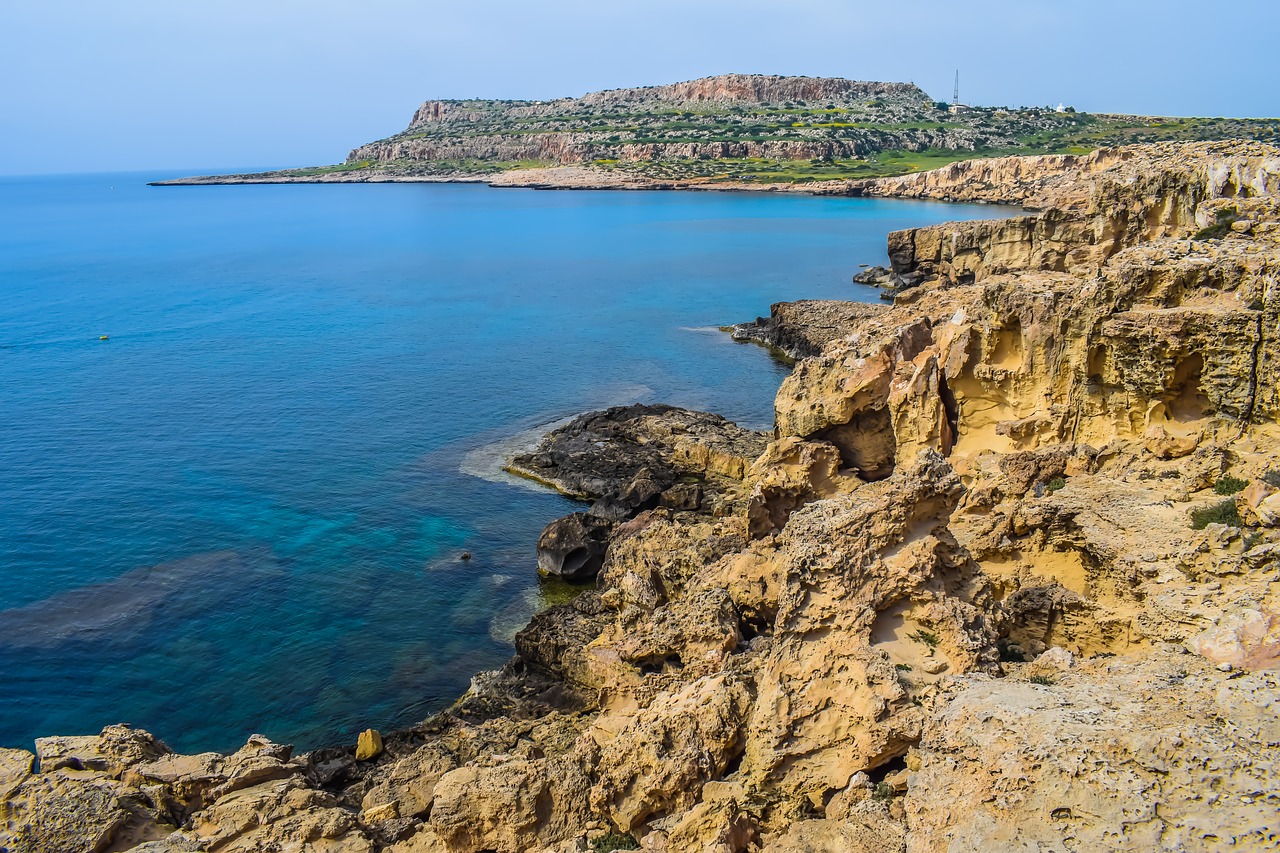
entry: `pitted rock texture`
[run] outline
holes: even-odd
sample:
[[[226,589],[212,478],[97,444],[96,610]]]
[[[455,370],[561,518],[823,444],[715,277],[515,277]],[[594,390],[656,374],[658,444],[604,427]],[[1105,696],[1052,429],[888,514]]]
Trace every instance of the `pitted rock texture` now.
[[[920,752],[920,766],[910,779],[905,801],[910,828],[907,849],[913,853],[958,850],[1035,849],[1074,850],[1266,850],[1280,844],[1280,828],[1275,821],[1280,795],[1269,782],[1280,769],[1280,729],[1273,709],[1280,682],[1273,672],[1234,677],[1178,650],[1161,649],[1144,658],[1098,659],[1032,684],[1015,672],[1000,682],[974,676],[951,680],[935,700],[939,712],[929,720]]]

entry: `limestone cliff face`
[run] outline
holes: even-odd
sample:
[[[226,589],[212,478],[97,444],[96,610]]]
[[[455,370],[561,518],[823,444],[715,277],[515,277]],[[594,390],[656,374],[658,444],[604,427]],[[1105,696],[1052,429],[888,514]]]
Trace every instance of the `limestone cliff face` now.
[[[587,163],[600,159],[642,161],[663,159],[730,158],[752,158],[794,160],[855,158],[889,148],[916,151],[938,148],[972,150],[978,143],[972,133],[946,130],[924,130],[907,135],[872,130],[849,133],[846,139],[720,140],[668,142],[610,142],[605,134],[536,133],[519,135],[495,134],[481,136],[395,139],[361,146],[349,152],[348,161],[483,160],[497,161],[538,160],[561,165]]]
[[[588,536],[603,528],[595,588],[539,615],[516,638],[517,655],[504,670],[481,674],[456,706],[415,728],[384,737],[382,753],[329,749],[298,758],[257,738],[233,756],[174,756],[151,736],[112,727],[98,737],[40,742],[38,773],[28,752],[0,753],[1,846],[18,851],[119,849],[569,853],[629,836],[649,851],[926,851],[988,849],[1242,850],[1275,846],[1275,707],[1280,701],[1280,462],[1280,149],[1244,144],[1145,147],[1086,158],[989,163],[976,171],[1008,183],[979,192],[1046,207],[1036,218],[914,230],[891,238],[894,264],[909,281],[891,306],[777,305],[750,335],[802,357],[778,394],[773,435],[751,434],[712,416],[647,406],[586,416],[520,463],[524,470],[597,502],[576,519]],[[950,173],[917,179],[921,187],[963,187]]]
[[[860,195],[1014,204],[1037,208],[1078,209],[1096,207],[1109,185],[1117,202],[1122,194],[1131,202],[1145,198],[1184,212],[1206,198],[1275,196],[1276,192],[1276,147],[1260,143],[1229,141],[1202,143],[1160,143],[1100,149],[1086,155],[1051,155],[965,160],[928,172],[849,183],[848,189]],[[1152,225],[1176,224],[1176,217],[1152,213]],[[1143,205],[1133,213],[1146,213]]]
[[[1263,143],[1158,144],[1120,149],[1104,149],[1084,157],[1057,156],[967,161],[930,172],[851,185],[852,193],[975,201],[1013,200],[1026,206],[1045,208],[1039,215],[999,221],[957,223],[893,233],[888,244],[895,273],[920,278],[942,277],[951,281],[973,281],[992,273],[1039,270],[1062,271],[1099,264],[1126,247],[1163,237],[1188,236],[1209,225],[1222,206],[1206,204],[1217,199],[1251,205],[1280,194],[1280,149]]]

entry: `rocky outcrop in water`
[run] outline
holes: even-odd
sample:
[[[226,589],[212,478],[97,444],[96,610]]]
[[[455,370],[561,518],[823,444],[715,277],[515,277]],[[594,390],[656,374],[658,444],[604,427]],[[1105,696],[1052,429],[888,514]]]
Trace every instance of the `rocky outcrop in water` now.
[[[1042,166],[1020,160],[981,167],[1009,186],[991,200],[1061,199],[1030,221],[921,228],[891,237],[894,268],[919,279],[890,305],[780,305],[747,331],[803,356],[777,395],[774,434],[748,434],[713,416],[642,406],[583,417],[519,463],[523,470],[600,505],[596,587],[539,615],[516,637],[516,656],[504,670],[481,674],[456,706],[415,728],[386,736],[381,754],[356,762],[353,746],[299,757],[256,739],[234,756],[172,756],[150,736],[124,730],[42,746],[39,774],[25,752],[0,754],[4,845],[20,851],[117,849],[196,850],[583,851],[631,840],[649,851],[919,851],[989,849],[1243,850],[1275,847],[1276,704],[1280,704],[1280,341],[1280,150],[1245,143],[1144,148],[1099,156],[1091,167],[1023,181]],[[705,491],[697,503],[662,499],[689,478]],[[960,179],[935,175],[922,186],[960,186]]]
[[[819,355],[827,343],[844,336],[853,325],[878,313],[877,306],[856,302],[806,300],[802,301],[777,303],[771,306],[769,317],[758,317],[754,322],[737,324],[730,328],[731,337],[737,341],[757,343],[776,351],[788,359],[795,360]]]

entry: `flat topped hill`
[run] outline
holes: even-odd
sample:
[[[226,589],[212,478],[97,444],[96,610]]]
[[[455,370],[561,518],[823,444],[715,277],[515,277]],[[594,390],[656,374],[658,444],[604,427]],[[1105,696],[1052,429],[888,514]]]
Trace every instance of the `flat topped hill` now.
[[[1140,142],[1245,139],[1280,142],[1280,120],[1177,118],[1082,114],[1071,109],[952,106],[935,100],[913,83],[853,81],[848,79],[729,74],[658,86],[616,89],[545,101],[493,100],[429,100],[420,106],[403,132],[354,148],[342,164],[230,179],[277,180],[406,180],[479,179],[503,173],[555,169],[550,185],[682,185],[687,183],[782,184],[889,176],[924,170],[972,157],[1014,154],[1085,153],[1101,147]]]
[[[789,77],[772,75],[728,74],[665,85],[614,89],[591,93],[575,98],[563,98],[550,101],[468,100],[427,101],[415,116],[410,126],[442,119],[435,111],[437,104],[442,108],[461,107],[456,115],[465,114],[467,110],[488,107],[534,115],[574,114],[582,109],[677,106],[704,104],[740,104],[763,105],[825,100],[848,104],[868,102],[877,99],[902,99],[925,107],[932,103],[926,93],[913,84],[858,81],[836,78]]]

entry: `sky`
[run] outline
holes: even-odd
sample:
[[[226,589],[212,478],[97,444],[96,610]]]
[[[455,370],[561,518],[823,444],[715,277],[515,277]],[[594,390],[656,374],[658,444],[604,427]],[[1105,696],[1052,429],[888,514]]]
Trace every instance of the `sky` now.
[[[482,0],[472,2],[285,0],[8,0],[0,13],[0,175],[114,171],[205,171],[340,163],[352,147],[402,130],[418,104],[427,99],[477,97],[546,99],[602,89],[665,83],[730,72],[823,76],[916,83],[940,100],[950,100],[955,70],[961,70],[961,101],[983,105],[1071,105],[1088,112],[1280,117],[1280,76],[1270,44],[1280,24],[1280,0],[1235,0],[1229,6],[1185,0],[944,0],[866,3],[859,0],[649,0],[633,3]]]

